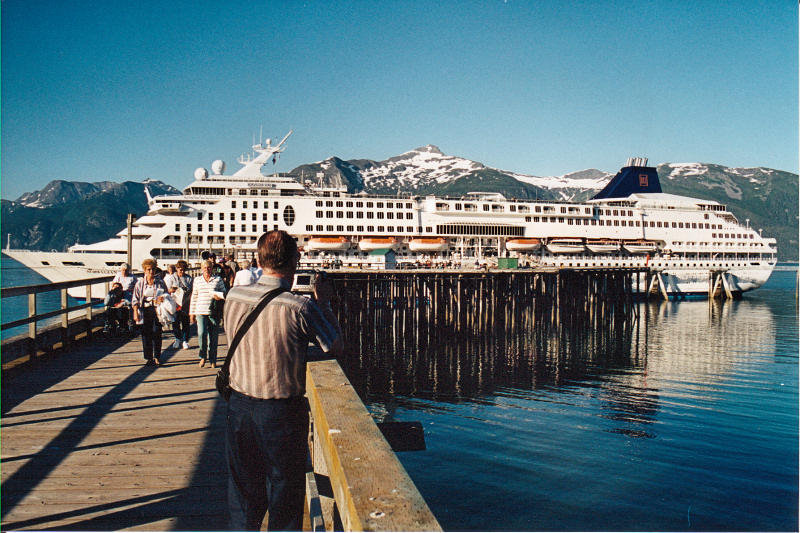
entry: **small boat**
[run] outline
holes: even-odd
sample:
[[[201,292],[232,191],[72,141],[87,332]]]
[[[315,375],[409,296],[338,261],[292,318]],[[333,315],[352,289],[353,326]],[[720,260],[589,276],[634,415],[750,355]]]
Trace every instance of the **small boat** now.
[[[633,240],[623,241],[623,248],[628,252],[632,254],[643,254],[657,252],[657,245],[655,242],[641,239],[639,240]]]
[[[558,254],[575,254],[583,252],[585,249],[582,238],[555,238],[554,239],[550,239],[546,246],[551,253]]]
[[[306,244],[306,249],[317,251],[344,251],[350,248],[350,240],[344,237],[315,237],[308,240]]]
[[[413,238],[408,243],[408,249],[415,252],[419,251],[424,252],[437,252],[446,251],[448,248],[448,243],[446,239],[441,237],[435,238]]]
[[[611,239],[588,239],[585,247],[590,251],[597,254],[618,252],[621,246],[619,242]]]
[[[541,240],[536,238],[519,238],[517,239],[509,239],[506,243],[506,249],[509,251],[521,251],[525,252],[538,250],[541,246]]]
[[[369,251],[381,249],[393,249],[398,246],[398,242],[396,238],[392,237],[378,238],[371,237],[369,238],[364,238],[359,241],[359,248],[363,251]]]

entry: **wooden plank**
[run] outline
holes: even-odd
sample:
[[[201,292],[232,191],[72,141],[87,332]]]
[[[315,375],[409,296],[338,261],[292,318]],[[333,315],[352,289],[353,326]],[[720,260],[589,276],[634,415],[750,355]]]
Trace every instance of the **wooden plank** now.
[[[320,361],[307,364],[307,388],[315,429],[315,438],[322,440],[322,447],[329,472],[330,480],[345,530],[354,531],[442,531],[440,526],[355,392],[336,361]]]

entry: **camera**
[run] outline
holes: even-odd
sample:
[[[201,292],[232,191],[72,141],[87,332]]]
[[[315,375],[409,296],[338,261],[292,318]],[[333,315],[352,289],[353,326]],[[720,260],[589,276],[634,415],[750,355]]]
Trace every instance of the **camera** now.
[[[309,270],[298,270],[295,274],[292,289],[293,292],[302,293],[313,294],[318,273],[321,277],[321,279],[325,279],[325,271]]]

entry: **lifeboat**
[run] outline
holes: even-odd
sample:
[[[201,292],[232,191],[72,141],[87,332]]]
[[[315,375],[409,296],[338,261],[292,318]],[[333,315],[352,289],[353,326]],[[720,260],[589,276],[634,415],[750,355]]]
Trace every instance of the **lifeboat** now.
[[[369,251],[388,248],[391,249],[395,249],[398,245],[397,239],[393,237],[387,237],[383,238],[364,238],[359,241],[359,248],[363,251]]]
[[[436,238],[413,238],[408,243],[409,250],[416,252],[437,252],[446,251],[448,248],[448,243],[446,239],[441,237]]]
[[[506,249],[509,251],[521,251],[525,252],[538,250],[541,246],[541,240],[536,238],[519,238],[517,239],[509,239],[506,243]]]
[[[309,240],[306,244],[307,250],[322,251],[343,251],[349,249],[350,245],[350,241],[344,237],[316,237]]]
[[[628,252],[632,254],[643,254],[652,253],[657,251],[657,245],[654,241],[640,240],[632,240],[628,241],[624,241],[622,245],[624,249]]]
[[[597,254],[610,253],[618,252],[621,247],[620,242],[608,239],[588,239],[585,247],[590,251]]]
[[[575,254],[583,252],[585,248],[584,247],[583,240],[579,238],[556,238],[549,240],[546,246],[551,253],[558,254]]]

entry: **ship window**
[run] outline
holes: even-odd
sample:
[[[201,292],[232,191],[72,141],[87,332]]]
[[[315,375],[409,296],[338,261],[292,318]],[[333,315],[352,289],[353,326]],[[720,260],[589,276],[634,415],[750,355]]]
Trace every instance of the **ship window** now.
[[[406,213],[406,218],[407,220],[411,220],[413,218],[413,214],[411,212],[407,212],[409,213]]]
[[[278,219],[278,215],[277,213],[273,213],[273,221],[277,221]]]
[[[248,203],[247,201],[243,201],[242,204],[243,204],[242,207],[246,209],[248,207]]]
[[[62,261],[62,265],[67,266],[85,266],[83,262],[77,261]]]
[[[323,205],[323,201],[319,200],[316,201],[316,206],[318,207],[322,207]]]
[[[273,205],[274,205],[274,209],[278,209],[279,205],[277,201],[275,201]]]
[[[383,219],[384,217],[384,213],[382,211],[378,211],[380,212],[377,212],[377,218],[379,219]]]
[[[377,208],[382,208],[384,207],[384,203],[382,202],[377,202],[376,205]]]
[[[283,216],[284,223],[288,226],[292,226],[295,220],[295,210],[291,205],[287,205],[284,209]]]
[[[41,261],[41,264],[45,266],[49,266],[50,264],[49,262],[45,261]]]
[[[514,205],[510,205],[509,207],[509,211],[512,212],[516,212],[516,206]]]
[[[262,221],[267,221],[268,219],[268,215],[265,211],[263,214],[262,212]]]
[[[358,211],[357,213],[356,211],[356,218],[360,218],[358,219],[364,218],[364,213],[362,211]]]
[[[364,230],[362,225],[358,225],[356,228],[356,231],[359,232],[363,232]]]
[[[344,215],[343,211],[338,211],[336,212],[337,218],[343,218],[344,216]]]
[[[336,207],[343,207],[343,205],[344,205],[342,201],[336,201]]]
[[[180,224],[175,224],[175,231],[180,231]]]
[[[251,213],[251,220],[255,221],[256,219],[257,221],[257,214],[255,213]]]
[[[244,233],[246,232],[246,226],[247,225],[243,224],[241,226],[241,232]]]
[[[326,218],[333,218],[333,211],[326,211]]]
[[[326,201],[325,203],[326,207],[333,207],[333,201]]]
[[[347,227],[347,231],[350,232],[354,231],[354,227],[352,225],[348,225]]]
[[[322,218],[323,216],[323,211],[316,211],[316,218]]]
[[[385,232],[385,227],[383,226],[378,226],[377,229],[377,231],[381,233]]]
[[[357,201],[356,203],[356,207],[363,207],[363,202],[361,201]]]
[[[413,233],[413,231],[414,231],[412,226],[408,226],[407,228],[406,226],[406,232],[409,233]]]
[[[351,201],[347,201],[346,203],[346,207],[353,207],[353,202]]]
[[[231,201],[231,208],[236,208],[236,201],[234,200],[235,201]]]
[[[336,227],[336,231],[339,232],[343,232],[344,230],[344,226],[340,225],[337,225]]]
[[[373,204],[375,203],[367,201],[369,202],[366,202],[366,207],[371,208],[375,205]]]
[[[374,226],[370,226],[372,225],[368,226],[367,227],[367,232],[374,232]]]
[[[317,230],[318,231],[323,231],[323,227],[322,225],[318,225],[316,226]]]
[[[313,231],[313,225],[306,225],[306,231]]]
[[[250,227],[252,227],[252,232],[255,233],[259,230],[257,230],[257,226],[258,225],[254,224]]]
[[[693,229],[697,229],[697,223],[692,223],[692,227]]]
[[[539,213],[539,212],[543,211],[542,210],[541,206],[537,206],[539,205],[535,206],[535,212]]]
[[[219,230],[220,232],[224,232],[224,224],[219,224]]]
[[[230,224],[230,232],[235,232],[235,224]]]
[[[483,211],[488,211],[490,210],[490,206],[487,204],[483,204],[482,207],[483,207]]]

